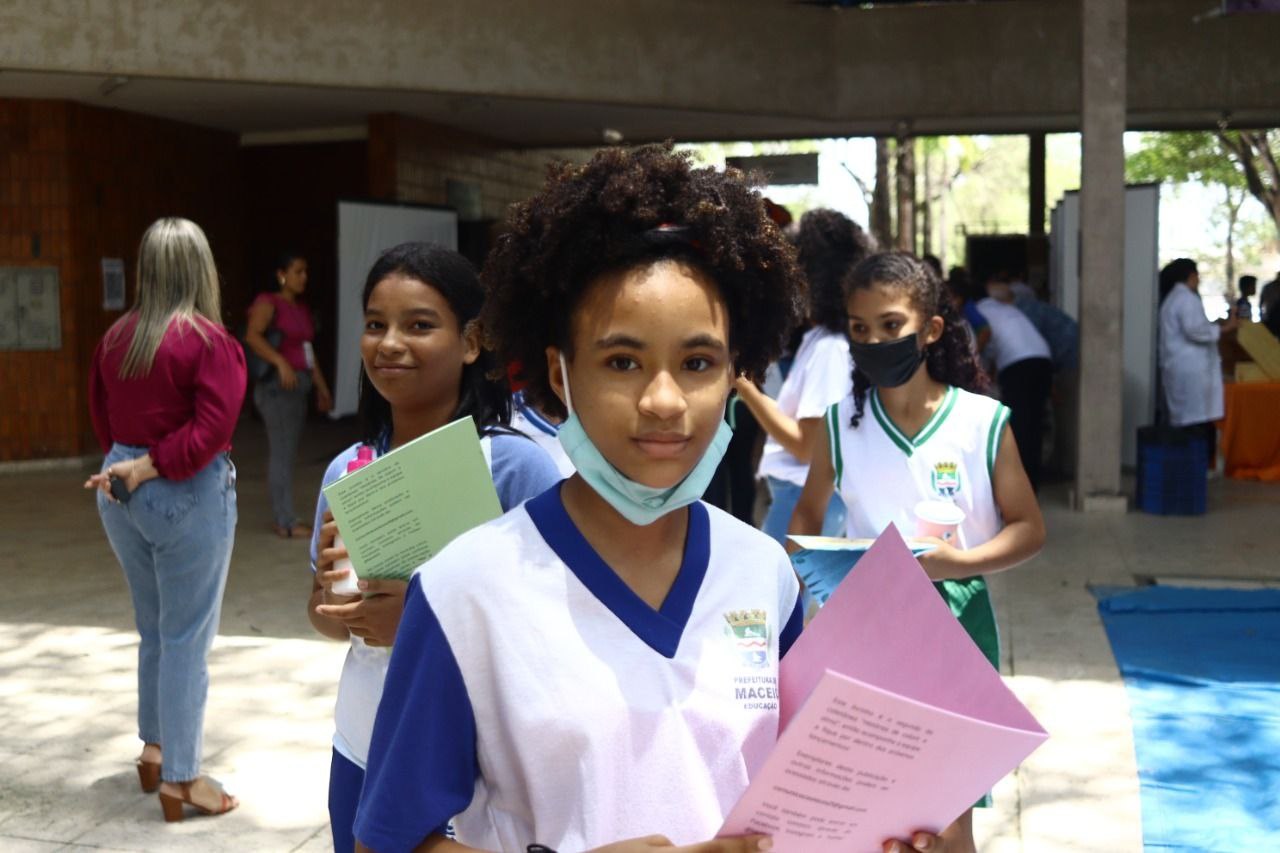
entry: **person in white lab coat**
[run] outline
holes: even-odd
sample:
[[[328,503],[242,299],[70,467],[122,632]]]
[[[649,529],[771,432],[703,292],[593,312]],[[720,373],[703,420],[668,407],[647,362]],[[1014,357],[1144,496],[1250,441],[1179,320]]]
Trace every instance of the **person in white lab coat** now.
[[[1216,444],[1215,422],[1222,418],[1224,410],[1223,378],[1218,346],[1221,334],[1235,329],[1240,322],[1234,317],[1220,324],[1207,319],[1198,289],[1200,281],[1196,264],[1191,259],[1181,258],[1168,263],[1160,272],[1159,351],[1160,374],[1166,411],[1171,425],[1199,432],[1206,438],[1211,468]]]

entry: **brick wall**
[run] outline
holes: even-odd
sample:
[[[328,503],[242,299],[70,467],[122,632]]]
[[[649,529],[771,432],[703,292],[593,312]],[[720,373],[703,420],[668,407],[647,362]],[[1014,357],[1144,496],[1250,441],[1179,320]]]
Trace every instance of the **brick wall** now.
[[[0,100],[0,266],[57,266],[60,270],[60,307],[62,319],[62,349],[56,352],[0,351],[0,399],[7,401],[0,409],[0,459],[69,455],[79,452],[78,428],[70,414],[79,400],[74,291],[66,278],[71,256],[71,196],[66,138],[67,106],[53,102]]]
[[[592,153],[584,149],[556,149],[514,150],[495,141],[398,115],[376,115],[369,118],[369,141],[371,188],[376,197],[436,205],[447,205],[447,182],[452,179],[479,186],[481,202],[481,219],[505,221],[508,205],[527,198],[542,186],[547,164],[556,158],[582,162]]]
[[[263,265],[279,244],[293,244],[312,257],[312,302],[323,318],[332,317],[333,259],[337,197],[369,197],[445,206],[449,179],[465,182],[479,188],[479,221],[464,223],[459,235],[463,250],[477,261],[508,206],[540,188],[546,163],[555,157],[583,161],[589,150],[514,150],[493,141],[396,115],[371,116],[368,142],[240,150],[236,135],[141,115],[60,101],[0,99],[0,266],[55,266],[59,269],[62,347],[56,352],[0,351],[0,461],[88,455],[98,452],[87,409],[87,369],[99,338],[121,312],[102,309],[101,259],[107,257],[124,259],[130,305],[134,299],[136,249],[143,230],[158,217],[177,214],[197,222],[209,237],[222,279],[224,321],[233,331],[242,328],[246,306],[262,285]],[[322,325],[319,349],[323,358],[327,334]]]
[[[0,398],[11,402],[0,410],[0,461],[83,455],[96,452],[86,401],[87,367],[98,339],[119,314],[102,309],[101,258],[124,258],[130,304],[134,296],[136,248],[143,231],[156,217],[182,215],[199,223],[209,237],[224,283],[224,305],[234,304],[243,281],[235,136],[144,116],[59,101],[0,99],[0,266],[58,266],[60,277],[62,347],[56,352],[0,352]]]

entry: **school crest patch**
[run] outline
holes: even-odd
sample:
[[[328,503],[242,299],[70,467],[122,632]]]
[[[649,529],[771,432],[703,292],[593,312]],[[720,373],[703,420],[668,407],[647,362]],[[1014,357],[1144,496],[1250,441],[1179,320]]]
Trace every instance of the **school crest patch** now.
[[[936,495],[943,499],[953,499],[961,490],[962,486],[958,463],[948,460],[943,460],[934,464],[931,474],[931,486]]]
[[[733,644],[744,666],[751,668],[764,668],[768,666],[768,648],[770,635],[766,611],[761,609],[728,611],[724,615],[726,622],[726,636]]]

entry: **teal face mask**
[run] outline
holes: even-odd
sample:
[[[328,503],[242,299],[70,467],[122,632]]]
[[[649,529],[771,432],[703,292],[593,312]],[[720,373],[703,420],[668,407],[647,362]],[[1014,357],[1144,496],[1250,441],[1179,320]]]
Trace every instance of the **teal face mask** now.
[[[696,502],[702,497],[727,449],[732,435],[732,430],[723,418],[708,449],[690,472],[676,485],[665,489],[641,484],[629,478],[609,463],[588,437],[573,409],[565,360],[562,353],[560,361],[569,417],[559,428],[558,439],[580,476],[603,498],[626,519],[639,526],[647,526],[669,512]]]

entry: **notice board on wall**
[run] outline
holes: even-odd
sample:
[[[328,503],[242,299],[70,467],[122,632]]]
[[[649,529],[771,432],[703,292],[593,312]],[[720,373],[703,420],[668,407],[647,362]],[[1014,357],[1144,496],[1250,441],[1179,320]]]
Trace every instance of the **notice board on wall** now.
[[[0,350],[61,350],[60,286],[58,269],[54,267],[0,267]]]
[[[126,283],[123,259],[102,257],[101,264],[103,291],[103,309],[110,311],[121,311],[125,309],[126,293]]]

